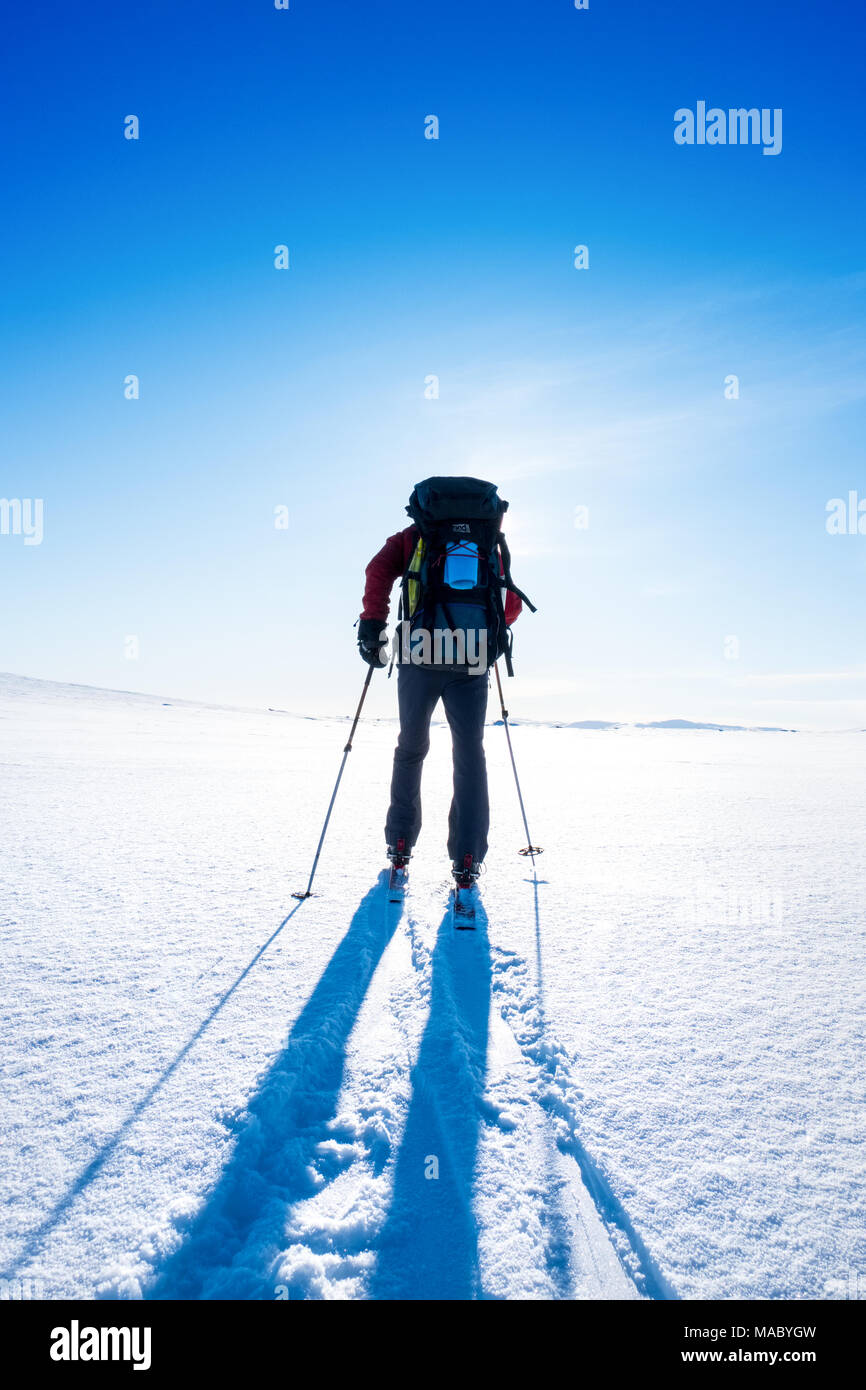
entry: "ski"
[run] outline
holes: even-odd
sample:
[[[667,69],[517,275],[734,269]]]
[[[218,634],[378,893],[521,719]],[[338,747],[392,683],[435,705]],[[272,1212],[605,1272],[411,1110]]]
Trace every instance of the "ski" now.
[[[389,877],[388,894],[388,901],[392,903],[399,903],[403,901],[408,883],[408,868],[404,865],[400,867],[392,866]]]
[[[408,883],[408,869],[409,855],[407,851],[405,838],[399,838],[393,847],[389,845],[387,853],[391,862],[388,889],[388,902],[399,903],[403,901]]]
[[[455,930],[475,930],[475,911],[474,888],[457,886],[451,891],[453,920]]]

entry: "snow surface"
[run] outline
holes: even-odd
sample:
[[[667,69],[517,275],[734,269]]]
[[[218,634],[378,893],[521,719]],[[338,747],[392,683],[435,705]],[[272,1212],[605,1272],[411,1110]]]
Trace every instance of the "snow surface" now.
[[[347,724],[0,677],[3,924],[1,1276],[42,1280],[47,1297],[431,1298],[844,1297],[852,1272],[865,1269],[861,1135],[865,845],[862,735],[517,727],[513,735],[533,837],[546,848],[533,886],[502,729],[487,731],[494,820],[478,933],[454,933],[447,918],[444,831],[450,773],[447,730],[436,726],[425,776],[425,822],[405,905],[388,908],[380,869],[393,723],[362,722],[341,788],[313,899],[298,904],[342,751]]]

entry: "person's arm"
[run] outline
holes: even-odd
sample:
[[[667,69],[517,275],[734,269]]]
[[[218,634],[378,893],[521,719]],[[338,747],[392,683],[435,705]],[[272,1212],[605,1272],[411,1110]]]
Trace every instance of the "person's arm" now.
[[[360,619],[370,619],[378,621],[384,626],[387,622],[390,609],[390,596],[394,581],[402,577],[406,564],[404,538],[404,532],[398,532],[388,538],[382,548],[366,566],[366,582]]]

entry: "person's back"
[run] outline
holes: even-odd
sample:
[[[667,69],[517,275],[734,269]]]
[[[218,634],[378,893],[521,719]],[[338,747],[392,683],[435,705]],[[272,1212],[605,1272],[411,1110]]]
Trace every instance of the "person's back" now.
[[[366,567],[366,583],[358,630],[358,646],[363,659],[375,665],[388,664],[387,627],[393,583],[401,579],[400,607],[392,657],[398,668],[399,737],[394,757],[390,803],[385,826],[387,853],[395,868],[405,869],[421,828],[421,773],[428,747],[431,716],[441,697],[452,736],[454,781],[448,828],[448,849],[456,882],[463,887],[473,884],[487,851],[489,808],[483,740],[490,667],[502,655],[511,674],[511,625],[527,601],[511,580],[509,554],[501,526],[506,507],[494,485],[470,478],[431,478],[417,485],[406,509],[414,523],[391,536]]]

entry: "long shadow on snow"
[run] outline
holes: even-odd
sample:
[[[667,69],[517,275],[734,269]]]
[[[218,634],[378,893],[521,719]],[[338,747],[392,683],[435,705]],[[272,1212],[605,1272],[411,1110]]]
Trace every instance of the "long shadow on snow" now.
[[[78,1198],[100,1174],[106,1164],[114,1155],[142,1114],[178,1069],[230,999],[303,904],[298,903],[280,923],[254,955],[232,984],[221,996],[209,1014],[130,1111],[124,1121],[77,1176],[35,1230],[31,1232],[13,1264],[4,1271],[4,1277],[11,1277],[30,1263],[37,1255],[47,1237],[63,1222]]]
[[[449,911],[440,925],[433,957],[430,1010],[413,1075],[413,1091],[406,1127],[396,1164],[390,1211],[378,1243],[379,1254],[370,1292],[373,1299],[460,1300],[482,1297],[478,1264],[477,1229],[471,1206],[487,1061],[488,1026],[491,992],[491,962],[486,920],[479,910],[476,932],[455,931]]]
[[[275,1296],[271,1273],[275,1257],[283,1247],[287,1209],[316,1192],[309,1170],[330,1120],[334,1117],[343,1078],[347,1042],[377,966],[399,920],[399,913],[385,913],[386,872],[360,903],[346,932],[290,1033],[285,1048],[270,1067],[249,1107],[249,1116],[225,1170],[179,1250],[169,1260],[146,1296],[151,1299],[263,1299]]]

